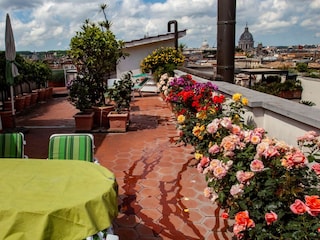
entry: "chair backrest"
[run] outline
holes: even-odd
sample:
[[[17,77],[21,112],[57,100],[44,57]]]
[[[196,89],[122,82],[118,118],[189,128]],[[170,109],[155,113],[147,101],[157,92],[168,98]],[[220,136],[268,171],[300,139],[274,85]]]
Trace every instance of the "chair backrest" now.
[[[49,140],[48,159],[63,160],[78,160],[89,161],[94,162],[94,140],[92,134],[80,134],[55,134],[51,135]]]
[[[24,158],[24,146],[25,142],[24,138],[24,134],[20,132],[15,132],[17,133],[0,133],[0,158]]]
[[[148,76],[147,78],[146,76],[142,81],[135,83],[133,87],[137,89],[142,88],[149,80]]]

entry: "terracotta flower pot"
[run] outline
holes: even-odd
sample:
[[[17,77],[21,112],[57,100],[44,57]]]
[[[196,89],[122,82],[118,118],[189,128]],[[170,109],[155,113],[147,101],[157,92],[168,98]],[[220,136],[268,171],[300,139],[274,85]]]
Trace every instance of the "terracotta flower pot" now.
[[[78,114],[74,115],[75,123],[76,132],[87,132],[92,130],[93,126],[93,124],[94,112],[87,113],[80,112],[82,113],[76,113]]]
[[[109,112],[114,111],[114,106],[105,106],[101,107],[92,107],[94,111],[94,127],[102,127],[108,129],[109,127],[109,121],[108,116]]]
[[[20,112],[24,110],[25,106],[25,96],[18,96],[20,97],[16,97],[15,100],[15,110],[18,112]]]
[[[37,103],[38,97],[38,92],[37,91],[33,91],[31,94],[31,98],[30,105],[33,105]]]
[[[23,95],[25,96],[25,108],[28,108],[31,104],[31,98],[32,98],[31,94],[27,94]]]
[[[15,128],[15,123],[14,114],[13,116],[12,111],[0,111],[0,115],[1,119],[2,129],[11,129]]]
[[[108,115],[109,123],[110,126],[108,131],[113,132],[126,132],[129,119],[129,112],[119,113],[111,111]]]

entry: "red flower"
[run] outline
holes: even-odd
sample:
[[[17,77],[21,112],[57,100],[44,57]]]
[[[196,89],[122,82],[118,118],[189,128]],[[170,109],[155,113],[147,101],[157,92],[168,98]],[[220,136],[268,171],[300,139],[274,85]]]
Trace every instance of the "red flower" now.
[[[221,215],[222,218],[224,219],[228,219],[229,218],[229,214],[227,212],[223,212]]]

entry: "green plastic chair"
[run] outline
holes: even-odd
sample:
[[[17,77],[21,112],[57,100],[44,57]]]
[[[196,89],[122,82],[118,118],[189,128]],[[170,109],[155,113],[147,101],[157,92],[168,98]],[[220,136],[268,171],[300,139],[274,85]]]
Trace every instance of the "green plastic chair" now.
[[[141,96],[139,97],[143,97],[142,91],[141,91],[142,89],[150,79],[151,78],[145,77],[142,81],[134,83],[133,88],[132,86],[133,93],[133,95],[135,91],[136,92]],[[133,96],[134,98],[134,95]]]
[[[97,162],[97,161],[94,157],[94,139],[92,134],[78,133],[80,134],[54,134],[50,136],[49,142],[48,155],[48,159],[61,160],[80,160],[84,161]]]
[[[20,132],[16,132],[14,133],[0,133],[0,158],[27,158],[24,154],[24,144],[25,146],[24,134]]]

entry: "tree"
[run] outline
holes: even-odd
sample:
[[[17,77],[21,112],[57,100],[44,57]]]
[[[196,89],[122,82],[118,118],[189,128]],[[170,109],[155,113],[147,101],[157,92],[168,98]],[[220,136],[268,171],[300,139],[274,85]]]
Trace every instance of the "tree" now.
[[[105,21],[104,21],[98,25],[87,19],[82,26],[80,31],[71,39],[69,54],[77,68],[79,77],[77,79],[79,84],[79,81],[87,81],[80,84],[85,85],[88,92],[88,100],[90,100],[92,106],[100,106],[104,105],[104,94],[107,88],[106,80],[110,77],[111,73],[116,70],[116,65],[120,60],[120,59],[125,57],[126,55],[123,51],[124,42],[120,40],[116,40],[116,37],[110,29],[111,24],[107,19],[105,15]],[[72,88],[72,84],[70,87],[70,93],[74,90],[80,91],[81,90],[77,87]],[[105,14],[105,10],[106,6],[102,4],[101,8]],[[77,84],[76,80],[73,84]]]
[[[308,72],[308,64],[306,63],[297,63],[296,67],[297,71],[302,72]]]

